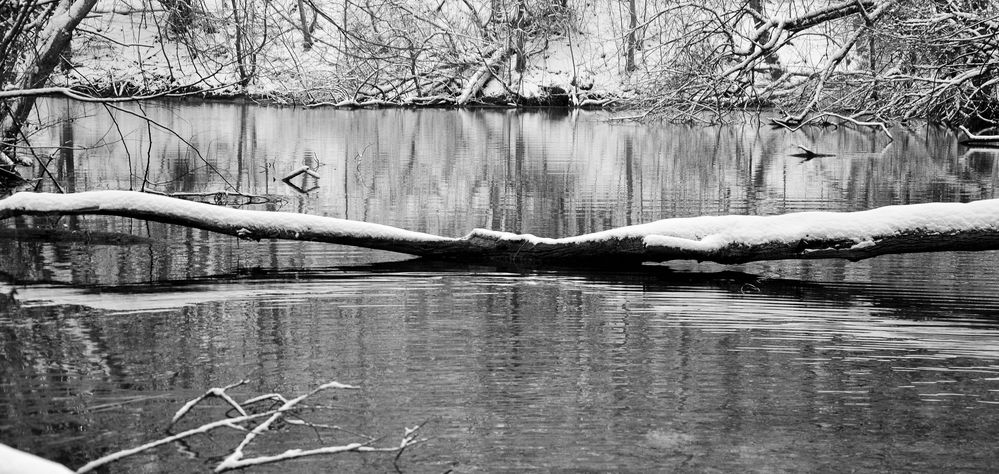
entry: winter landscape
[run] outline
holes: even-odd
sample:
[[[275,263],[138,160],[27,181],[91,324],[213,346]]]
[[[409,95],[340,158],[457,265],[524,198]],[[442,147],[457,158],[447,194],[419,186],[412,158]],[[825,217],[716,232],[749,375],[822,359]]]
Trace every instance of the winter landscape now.
[[[716,2],[609,0],[377,0],[0,0],[0,442],[0,472],[760,472],[990,472],[999,466],[999,299],[999,127],[999,7],[988,1],[819,0]]]

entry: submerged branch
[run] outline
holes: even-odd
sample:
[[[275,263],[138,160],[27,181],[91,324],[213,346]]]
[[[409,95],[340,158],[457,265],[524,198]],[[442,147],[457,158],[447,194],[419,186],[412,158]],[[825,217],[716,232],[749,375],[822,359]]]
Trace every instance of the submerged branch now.
[[[993,135],[978,134],[971,132],[967,127],[963,126],[958,127],[960,131],[964,133],[967,137],[966,141],[971,142],[992,143],[999,144],[999,135],[991,134]]]
[[[323,242],[392,251],[430,258],[475,261],[505,261],[619,265],[676,260],[691,260],[736,263],[765,260],[838,258],[858,260],[886,254],[944,251],[978,251],[999,249],[999,199],[962,203],[935,203],[886,207],[860,212],[803,212],[772,216],[709,216],[670,219],[577,236],[555,239],[478,229],[461,238],[444,237],[377,224],[296,213],[234,209],[131,191],[95,191],[73,194],[19,193],[0,201],[0,220],[22,215],[85,214],[113,215],[187,226],[250,239],[269,238]]]
[[[245,432],[244,438],[213,471],[220,472],[311,456],[336,454],[346,452],[395,452],[398,456],[407,448],[426,440],[417,437],[420,425],[412,429],[406,428],[399,446],[376,447],[370,445],[376,438],[367,437],[361,442],[354,442],[338,446],[327,446],[310,449],[290,449],[275,455],[262,455],[246,459],[244,450],[261,434],[275,432],[270,428],[276,421],[283,420],[289,422],[302,420],[288,420],[287,416],[294,415],[301,402],[322,391],[333,389],[356,389],[357,387],[336,382],[329,382],[290,400],[279,394],[270,394],[252,398],[240,404],[228,394],[227,390],[243,385],[248,382],[244,380],[224,387],[211,388],[203,395],[189,401],[177,412],[170,424],[172,426],[189,413],[194,406],[209,398],[221,398],[238,412],[239,416],[229,417],[205,423],[197,427],[135,447],[115,452],[92,461],[76,470],[78,474],[89,472],[106,465],[154,448],[198,435],[207,434],[219,428],[228,428]],[[279,407],[259,413],[248,413],[248,407],[261,399],[276,399],[283,401]],[[314,427],[319,426],[304,421],[298,424]]]
[[[822,112],[806,120],[801,116],[797,117],[790,117],[781,119],[775,118],[770,119],[772,123],[785,128],[792,132],[796,131],[807,125],[824,120],[829,117],[837,118],[843,121],[851,123],[859,127],[870,127],[880,129],[887,137],[891,141],[895,140],[884,122],[876,121],[862,121],[855,118],[831,112]]]

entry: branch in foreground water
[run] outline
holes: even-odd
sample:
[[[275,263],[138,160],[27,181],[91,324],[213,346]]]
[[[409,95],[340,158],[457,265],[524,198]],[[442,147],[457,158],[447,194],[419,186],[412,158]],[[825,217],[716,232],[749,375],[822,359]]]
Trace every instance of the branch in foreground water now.
[[[135,447],[115,452],[92,461],[76,470],[78,474],[89,472],[102,466],[151,449],[201,434],[206,434],[218,428],[226,428],[246,432],[241,442],[214,469],[215,473],[306,457],[353,452],[396,452],[395,463],[404,450],[425,440],[417,437],[421,425],[406,429],[399,446],[379,447],[371,446],[377,439],[372,437],[342,445],[328,446],[310,449],[290,449],[278,454],[247,457],[244,450],[261,434],[271,431],[273,425],[279,421],[292,425],[301,425],[316,429],[320,428],[342,430],[340,427],[314,424],[299,418],[297,413],[300,403],[320,392],[331,389],[356,389],[356,387],[335,382],[323,384],[309,392],[289,400],[283,396],[275,393],[257,396],[240,403],[236,402],[226,391],[249,382],[244,380],[221,388],[211,388],[204,394],[190,401],[180,408],[171,421],[171,427],[187,415],[197,405],[209,398],[221,398],[235,409],[239,416],[217,420]],[[273,404],[271,408],[254,414],[252,408],[263,402]]]

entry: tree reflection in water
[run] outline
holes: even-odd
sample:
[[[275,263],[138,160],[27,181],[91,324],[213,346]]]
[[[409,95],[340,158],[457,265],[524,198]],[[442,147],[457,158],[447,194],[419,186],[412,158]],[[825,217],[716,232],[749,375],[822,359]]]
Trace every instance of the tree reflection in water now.
[[[59,228],[69,220],[26,218],[3,223],[1,272],[16,295],[0,300],[1,438],[9,444],[76,466],[107,451],[146,442],[183,402],[206,389],[245,378],[258,381],[253,391],[299,392],[327,379],[361,386],[357,404],[329,416],[372,433],[396,433],[429,417],[431,441],[404,456],[403,466],[417,471],[533,469],[787,471],[842,470],[986,470],[993,466],[999,414],[996,252],[879,257],[865,262],[781,262],[724,267],[687,263],[622,272],[433,264],[392,254],[300,242],[246,242],[198,231],[116,218],[86,216],[71,226],[96,233],[83,239],[35,239],[23,229]],[[884,205],[994,198],[997,175],[993,150],[966,150],[940,129],[896,133],[892,145],[866,130],[807,130],[795,135],[758,126],[686,127],[605,122],[601,113],[538,111],[517,114],[485,110],[302,110],[218,104],[143,106],[149,115],[201,147],[203,156],[243,192],[283,195],[284,209],[363,220],[445,235],[461,235],[476,227],[561,237],[669,217],[709,214],[771,214],[814,209],[860,210]],[[120,142],[104,109],[73,104],[71,128],[52,129],[50,143],[74,141],[76,150],[56,167],[61,185],[74,189],[123,188],[146,172],[143,157],[153,143],[149,180],[167,190],[218,191],[225,185],[175,137],[123,115],[117,117],[126,141]],[[185,471],[203,468],[207,452],[189,458],[183,447],[128,461],[120,470],[155,468]],[[320,189],[303,196],[273,179],[301,166],[308,151],[321,163]],[[340,470],[391,471],[391,460],[338,458]],[[790,156],[797,142],[838,156],[803,162]],[[47,100],[45,112],[60,117],[66,103]]]

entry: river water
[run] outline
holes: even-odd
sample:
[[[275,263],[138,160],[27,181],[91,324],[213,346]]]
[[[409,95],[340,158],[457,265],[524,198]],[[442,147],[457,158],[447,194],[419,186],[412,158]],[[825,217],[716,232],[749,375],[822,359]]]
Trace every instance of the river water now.
[[[0,309],[0,441],[76,467],[93,458],[162,437],[179,406],[209,389],[245,379],[250,383],[230,391],[237,400],[275,391],[293,397],[334,379],[360,389],[315,395],[301,418],[350,431],[285,426],[255,442],[248,454],[269,454],[381,436],[376,445],[396,445],[405,428],[422,423],[426,441],[402,454],[397,465],[403,472],[616,471],[633,472],[986,471],[999,469],[999,252],[890,255],[860,262],[824,261],[762,263],[734,266],[676,262],[614,271],[431,263],[392,253],[304,242],[250,241],[118,217],[19,218],[0,223],[1,284]],[[52,176],[37,183],[44,190],[137,189],[210,194],[227,189],[269,197],[268,204],[242,206],[344,217],[457,237],[477,227],[561,237],[671,217],[729,214],[769,214],[820,209],[850,211],[895,204],[995,198],[999,151],[960,147],[951,133],[930,128],[893,130],[893,143],[880,133],[846,128],[787,132],[754,121],[715,128],[612,122],[597,112],[469,110],[308,110],[221,103],[151,103],[106,107],[47,99],[38,115],[47,126],[30,135],[39,152]],[[168,445],[109,466],[112,472],[176,472],[209,470],[243,435],[220,432]],[[391,454],[350,454],[311,458],[261,469],[266,472],[395,471]],[[216,400],[189,414],[181,429],[223,417],[227,408]],[[292,180],[302,193],[279,179],[306,164],[321,176]],[[836,156],[808,160],[792,157],[798,143]]]

